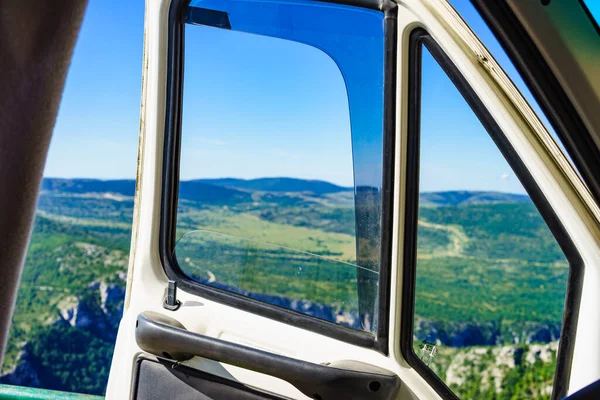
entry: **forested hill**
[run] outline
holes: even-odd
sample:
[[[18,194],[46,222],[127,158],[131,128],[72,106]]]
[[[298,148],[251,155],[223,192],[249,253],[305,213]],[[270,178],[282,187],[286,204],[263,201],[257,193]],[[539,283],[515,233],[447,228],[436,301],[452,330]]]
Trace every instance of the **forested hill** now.
[[[420,195],[420,204],[423,206],[451,206],[488,203],[528,203],[531,201],[528,195],[488,191],[441,191],[439,192],[422,192]]]
[[[209,199],[216,200],[230,200],[234,198],[247,199],[247,192],[302,193],[318,195],[353,192],[354,188],[341,186],[325,181],[281,177],[271,178],[246,179],[229,178],[188,180],[180,182],[180,198],[195,200]],[[60,178],[44,178],[40,189],[45,192],[79,194],[102,193],[109,193],[127,196],[135,196],[135,180],[66,179]],[[420,194],[420,204],[424,206],[450,206],[489,203],[526,203],[531,201],[527,195],[488,191],[443,191],[441,192],[425,192]]]
[[[246,180],[233,178],[201,179],[190,180],[181,182],[181,187],[189,192],[194,192],[210,190],[216,190],[215,187],[251,191],[286,192],[308,192],[321,195],[322,194],[353,191],[352,187],[339,186],[325,181],[278,177],[276,178],[262,178]],[[45,191],[76,193],[116,193],[133,197],[135,189],[135,180],[112,180],[44,178],[41,189]]]
[[[560,333],[568,267],[561,250],[527,195],[484,191],[421,192],[418,225],[417,278],[414,331],[416,343],[424,339],[439,344],[439,353],[432,366],[463,398],[502,399],[520,392],[530,381],[516,382],[514,378],[552,376],[554,347]],[[100,394],[104,392],[115,337],[122,311],[135,189],[135,180],[61,179],[45,178],[42,184],[37,217],[19,293],[0,383]],[[337,299],[356,292],[356,274],[345,266],[357,263],[356,218],[361,216],[361,196],[377,201],[380,192],[372,188],[356,188],[359,214],[355,210],[355,189],[321,181],[286,178],[237,179],[227,178],[182,181],[179,186],[177,238],[193,231],[212,232],[263,242],[343,261],[343,274],[325,269],[318,275],[303,274],[306,285],[290,285],[290,275],[280,266],[289,264],[289,259],[245,268],[248,283],[240,275],[228,280],[230,271],[215,264],[207,271],[197,270],[198,280],[223,286],[236,281],[241,291],[254,298],[356,328],[356,310],[341,306]],[[537,386],[535,398],[546,398],[546,383]],[[496,379],[475,380],[471,375],[484,371]],[[525,375],[508,367],[518,362]],[[207,253],[191,254],[190,259]]]
[[[318,194],[324,194],[342,192],[352,192],[354,188],[339,186],[326,181],[316,180],[309,180],[293,178],[277,177],[275,178],[261,178],[248,180],[231,178],[209,179],[201,179],[184,182],[184,184],[196,183],[201,183],[240,189],[244,189],[258,191],[285,192],[308,192]]]

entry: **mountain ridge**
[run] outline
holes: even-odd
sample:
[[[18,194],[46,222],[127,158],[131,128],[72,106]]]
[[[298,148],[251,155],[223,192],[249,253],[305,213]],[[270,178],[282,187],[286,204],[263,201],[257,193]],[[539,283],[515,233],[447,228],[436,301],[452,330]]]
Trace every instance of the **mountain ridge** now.
[[[310,192],[321,195],[325,194],[343,192],[353,191],[354,187],[346,187],[337,185],[326,181],[284,177],[274,177],[270,178],[243,179],[233,178],[197,179],[183,182],[198,182],[220,186],[230,187],[238,189],[242,189],[275,192]]]
[[[218,202],[242,202],[251,200],[251,192],[290,193],[312,193],[318,196],[353,191],[354,188],[341,186],[321,180],[310,180],[295,178],[278,177],[274,178],[241,179],[235,178],[209,178],[186,180],[180,182],[179,194],[180,198],[193,201]],[[527,195],[494,191],[459,190],[451,191],[420,192],[420,204],[424,206],[457,206],[471,204],[494,203],[526,203],[531,201]],[[85,178],[43,178],[41,190],[47,192],[58,192],[78,194],[91,193],[114,193],[126,196],[135,196],[135,179],[124,179],[108,180]]]
[[[498,203],[502,202],[511,203],[529,203],[531,201],[528,195],[503,192],[494,191],[460,190],[448,191],[424,192],[420,192],[420,205],[429,206],[457,206],[470,204],[493,203]]]

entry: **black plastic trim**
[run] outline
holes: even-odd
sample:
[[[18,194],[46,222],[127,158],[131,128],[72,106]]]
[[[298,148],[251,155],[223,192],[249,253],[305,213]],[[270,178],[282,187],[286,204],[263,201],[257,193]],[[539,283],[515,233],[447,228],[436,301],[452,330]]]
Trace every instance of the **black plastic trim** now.
[[[175,390],[177,390],[177,399],[207,399],[211,392],[217,392],[220,396],[213,399],[243,399],[289,400],[289,398],[280,397],[273,394],[261,391],[243,384],[238,381],[223,378],[219,376],[185,366],[167,359],[150,356],[143,354],[137,357],[134,364],[131,395],[131,400],[138,400],[142,392],[152,392],[152,399],[164,399]],[[160,367],[160,376],[145,377],[144,367],[150,366]],[[145,390],[141,386],[150,379],[151,387]],[[171,375],[178,384],[174,385],[168,380]],[[196,388],[194,395],[189,393]],[[186,393],[182,393],[183,388]]]
[[[458,398],[444,382],[418,358],[413,349],[413,336],[417,243],[418,206],[419,198],[420,130],[421,81],[421,62],[422,49],[424,45],[454,84],[480,121],[520,181],[555,238],[568,261],[570,266],[561,335],[554,386],[553,399],[561,398],[565,395],[570,371],[583,279],[584,266],[582,258],[537,184],[504,135],[496,122],[463,76],[445,53],[424,29],[419,28],[412,32],[410,39],[409,72],[407,173],[404,254],[404,269],[401,326],[401,352],[410,365],[421,374],[440,396],[450,399]]]
[[[600,203],[600,150],[579,115],[576,109],[536,45],[511,9],[506,0],[470,0],[502,46],[556,132],[597,203]]]
[[[185,22],[194,21],[195,24],[197,24],[231,30],[231,26],[229,16],[226,12],[213,10],[197,7],[188,7],[188,11]]]
[[[216,361],[279,378],[291,384],[307,396],[317,399],[372,399],[391,400],[396,398],[401,382],[397,375],[380,367],[355,361],[336,361],[324,364],[317,364],[246,346],[188,331],[184,326],[175,319],[156,312],[147,311],[138,315],[135,334],[137,344],[143,350],[154,355],[178,361],[188,360],[195,356]]]
[[[393,10],[397,8],[397,6],[395,2],[391,0],[315,0],[321,2],[352,6],[369,9],[386,12]]]
[[[378,302],[378,316],[376,348],[385,354],[389,352],[389,327],[390,323],[389,308],[391,293],[391,283],[392,233],[393,229],[394,179],[396,122],[396,90],[397,86],[396,77],[397,31],[397,7],[386,13],[384,21],[385,27],[385,50],[384,59],[385,75],[384,80],[385,84],[384,91],[384,128],[382,194],[381,235],[381,247]]]
[[[191,293],[284,323],[308,330],[359,346],[374,349],[384,354],[388,354],[390,284],[391,234],[393,202],[393,147],[395,132],[396,55],[397,27],[397,6],[390,0],[347,0],[323,1],[333,3],[384,11],[384,55],[384,172],[382,187],[381,262],[380,267],[379,314],[380,322],[376,334],[356,330],[237,294],[196,282],[188,278],[180,269],[172,250],[175,244],[175,229],[178,199],[181,123],[181,112],[183,85],[184,24],[185,18],[183,11],[190,0],[173,0],[169,14],[166,126],[163,160],[163,179],[159,247],[160,257],[168,279],[176,281],[179,288]]]

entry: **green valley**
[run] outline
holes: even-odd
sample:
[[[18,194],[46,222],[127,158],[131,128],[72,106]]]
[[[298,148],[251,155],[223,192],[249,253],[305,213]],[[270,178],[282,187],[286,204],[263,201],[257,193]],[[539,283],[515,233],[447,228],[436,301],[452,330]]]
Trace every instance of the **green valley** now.
[[[559,338],[568,269],[567,262],[546,225],[527,196],[502,193],[461,191],[457,192],[422,193],[419,213],[414,343],[426,340],[436,344],[438,353],[429,366],[464,398],[500,399],[517,398],[521,390],[532,398],[547,398],[552,379],[557,342]],[[377,242],[365,244],[357,229],[353,190],[325,182],[283,178],[267,178],[255,180],[220,179],[185,181],[180,186],[175,252],[181,268],[191,279],[292,309],[300,307],[309,315],[358,328],[357,267],[365,255],[357,255],[357,240],[368,253],[377,250]],[[123,304],[135,188],[133,181],[115,181],[44,179],[38,206],[38,212],[24,271],[0,382],[102,395],[110,366],[110,359]],[[367,272],[377,282],[377,270]]]

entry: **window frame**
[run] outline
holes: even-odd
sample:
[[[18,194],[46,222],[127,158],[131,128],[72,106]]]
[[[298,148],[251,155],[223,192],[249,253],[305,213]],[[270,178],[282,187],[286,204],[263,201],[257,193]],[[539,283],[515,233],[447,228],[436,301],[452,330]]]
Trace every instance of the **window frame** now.
[[[572,160],[574,166],[581,176],[583,181],[590,191],[596,203],[600,203],[600,182],[596,179],[600,174],[600,152],[590,131],[579,114],[577,109],[532,38],[505,0],[488,1],[484,0],[470,0],[503,48],[547,118]],[[576,1],[583,7],[581,0]]]
[[[420,112],[421,106],[422,52],[423,46],[427,49],[463,97],[515,174],[519,180],[554,237],[568,262],[569,269],[559,345],[553,386],[552,399],[559,399],[566,396],[569,382],[583,281],[584,263],[574,244],[537,184],[493,117],[460,71],[438,44],[424,28],[417,28],[410,33],[408,55],[408,101],[406,183],[404,188],[406,197],[404,235],[403,277],[400,346],[401,354],[407,361],[436,391],[444,399],[460,399],[446,384],[446,383],[420,360],[413,347],[417,249],[417,234],[419,195],[420,157]]]
[[[167,57],[165,135],[163,152],[160,229],[158,239],[159,256],[168,279],[176,281],[179,288],[195,295],[284,323],[308,330],[359,346],[373,349],[385,355],[389,353],[389,310],[391,281],[390,275],[392,248],[393,177],[395,129],[396,125],[396,67],[397,37],[397,5],[390,0],[319,0],[314,3],[332,3],[374,10],[383,12],[384,34],[383,146],[383,156],[381,238],[378,304],[378,323],[376,333],[363,332],[297,312],[194,281],[186,276],[179,267],[174,253],[178,202],[179,172],[184,71],[184,45],[185,9],[191,0],[173,0],[169,9],[168,28]]]

